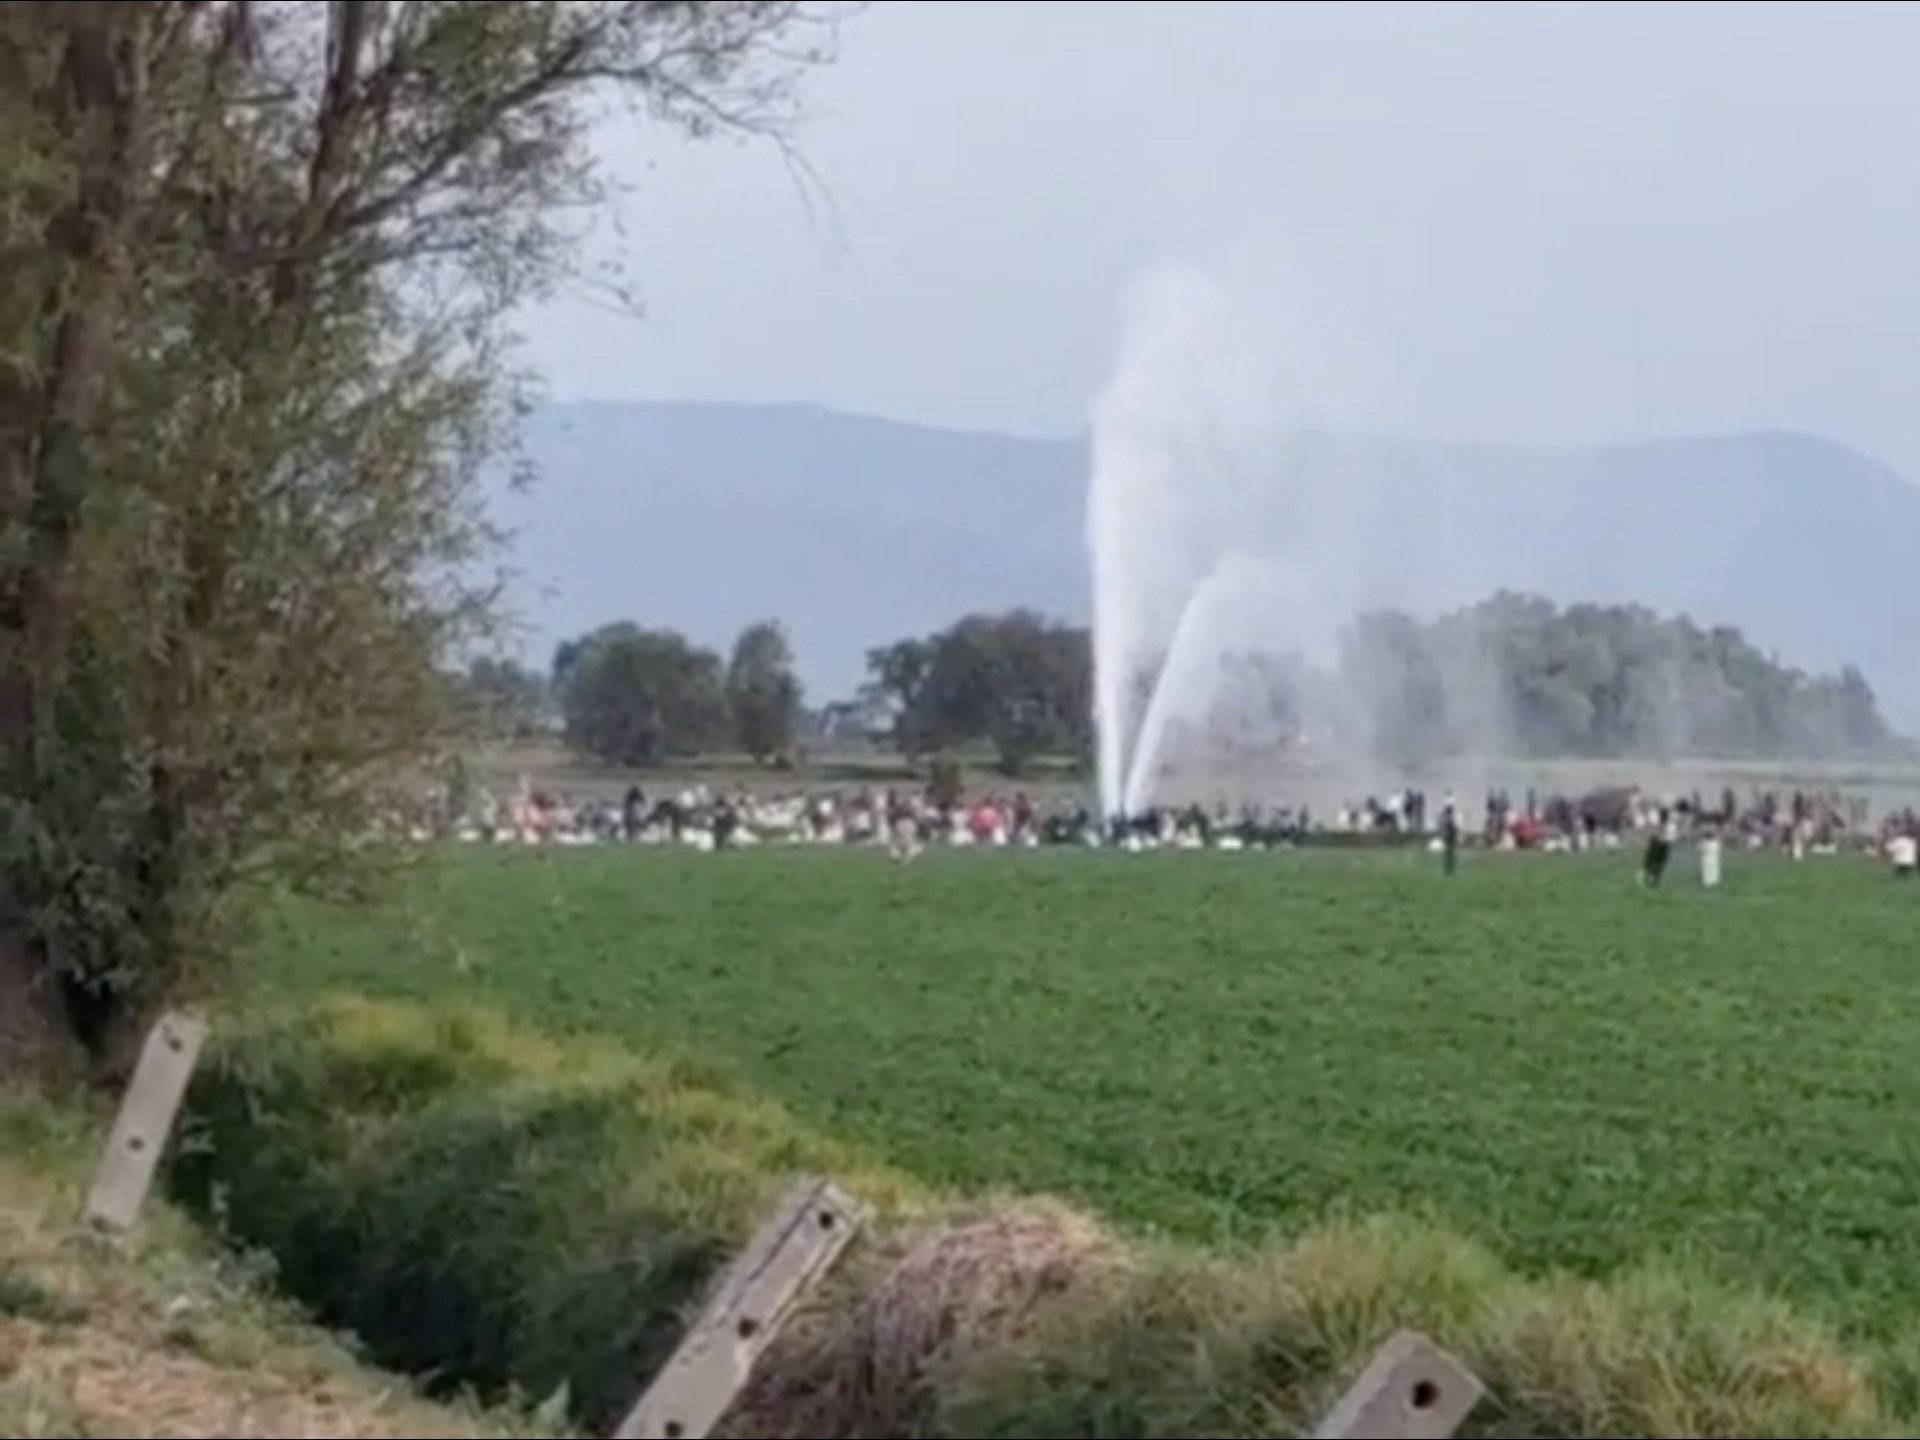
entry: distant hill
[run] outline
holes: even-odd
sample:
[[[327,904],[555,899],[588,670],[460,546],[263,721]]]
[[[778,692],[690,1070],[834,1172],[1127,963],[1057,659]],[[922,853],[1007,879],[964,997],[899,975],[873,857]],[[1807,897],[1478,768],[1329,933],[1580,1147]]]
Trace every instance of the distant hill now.
[[[551,405],[531,417],[527,440],[542,479],[531,495],[502,498],[498,513],[514,528],[531,656],[544,664],[557,640],[619,616],[674,627],[721,647],[746,623],[771,614],[786,620],[813,700],[841,697],[859,683],[867,647],[943,626],[966,611],[1022,605],[1084,619],[1088,595],[1082,521],[1087,469],[1084,441],[1033,439],[917,426],[801,405],[596,402]],[[1292,459],[1334,472],[1364,508],[1369,551],[1379,557],[1379,600],[1424,613],[1471,602],[1502,586],[1569,600],[1633,601],[1743,628],[1756,644],[1810,670],[1857,662],[1900,724],[1920,720],[1920,490],[1861,452],[1808,434],[1754,433],[1580,448],[1445,444],[1345,436],[1299,436]]]

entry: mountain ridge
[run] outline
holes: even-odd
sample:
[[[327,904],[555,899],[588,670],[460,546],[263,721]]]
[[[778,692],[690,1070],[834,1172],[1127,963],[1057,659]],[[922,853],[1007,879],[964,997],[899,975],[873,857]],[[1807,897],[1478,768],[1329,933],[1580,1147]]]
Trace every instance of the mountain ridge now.
[[[681,629],[700,642],[724,648],[741,626],[772,614],[789,625],[803,678],[815,702],[847,694],[859,681],[866,648],[942,626],[967,611],[1023,605],[1083,621],[1089,608],[1083,518],[1087,437],[1038,438],[857,414],[798,400],[770,402],[581,400],[547,404],[529,416],[524,439],[539,480],[528,495],[495,494],[495,514],[511,529],[530,659],[543,663],[557,640],[617,617]],[[1920,556],[1920,489],[1864,451],[1803,431],[1766,429],[1570,445],[1448,441],[1324,431],[1291,436],[1296,455],[1334,468],[1343,493],[1368,504],[1368,550],[1397,560],[1382,600],[1424,614],[1477,600],[1496,588],[1533,589],[1560,602],[1629,600],[1744,630],[1757,645],[1811,671],[1858,663],[1903,725],[1920,718],[1920,663],[1900,640],[1914,556]]]

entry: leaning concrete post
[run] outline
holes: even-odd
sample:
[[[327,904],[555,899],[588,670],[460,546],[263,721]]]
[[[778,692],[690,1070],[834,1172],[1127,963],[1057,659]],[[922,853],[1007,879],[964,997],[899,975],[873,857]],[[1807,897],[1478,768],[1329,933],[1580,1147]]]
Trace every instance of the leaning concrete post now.
[[[1359,1436],[1377,1440],[1444,1440],[1452,1435],[1483,1394],[1484,1386],[1464,1365],[1415,1332],[1403,1331],[1388,1339],[1355,1383],[1313,1431],[1315,1440],[1355,1440]]]
[[[797,1185],[723,1276],[712,1297],[684,1339],[615,1432],[616,1440],[697,1440],[708,1435],[745,1387],[753,1368],[801,1297],[823,1276],[849,1242],[860,1220],[855,1205],[826,1181],[812,1180]]]
[[[88,1219],[114,1230],[124,1230],[133,1224],[151,1186],[207,1033],[204,1020],[170,1011],[162,1015],[150,1031],[98,1166],[84,1209]]]

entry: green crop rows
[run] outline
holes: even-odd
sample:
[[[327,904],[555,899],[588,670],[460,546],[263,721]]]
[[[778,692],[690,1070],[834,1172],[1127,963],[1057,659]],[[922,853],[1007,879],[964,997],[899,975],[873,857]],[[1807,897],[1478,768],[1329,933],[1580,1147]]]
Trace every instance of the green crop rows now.
[[[1340,1213],[1413,1212],[1482,1239],[1520,1268],[1600,1273],[1644,1256],[1680,1256],[1790,1295],[1854,1330],[1891,1338],[1920,1314],[1920,894],[1865,860],[1732,857],[1724,890],[1699,891],[1682,855],[1661,893],[1632,885],[1632,856],[1476,856],[1449,882],[1424,854],[932,854],[902,869],[869,852],[765,851],[715,857],[615,850],[448,854],[423,867],[382,910],[354,916],[287,902],[271,914],[254,974],[274,1000],[330,990],[481,1002],[554,1032],[584,1029],[710,1064],[781,1100],[809,1122],[939,1186],[1060,1192],[1133,1226],[1203,1239],[1243,1237]]]

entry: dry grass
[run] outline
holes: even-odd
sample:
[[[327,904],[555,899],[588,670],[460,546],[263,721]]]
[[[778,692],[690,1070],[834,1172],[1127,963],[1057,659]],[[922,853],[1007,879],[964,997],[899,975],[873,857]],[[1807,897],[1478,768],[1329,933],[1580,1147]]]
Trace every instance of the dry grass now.
[[[1777,1303],[1670,1270],[1634,1270],[1597,1282],[1515,1276],[1478,1247],[1422,1225],[1380,1221],[1338,1226],[1231,1255],[1165,1251],[1141,1257],[1122,1286],[1097,1291],[1094,1304],[1050,1310],[1047,1323],[981,1354],[914,1421],[918,1434],[1044,1436],[1276,1435],[1305,1433],[1393,1330],[1419,1328],[1462,1357],[1487,1384],[1488,1394],[1462,1433],[1497,1436],[1861,1436],[1915,1433],[1911,1418],[1890,1413],[1870,1362],[1847,1351],[1830,1332]]]
[[[9,1436],[238,1436],[359,1437],[520,1435],[544,1432],[510,1411],[427,1403],[407,1381],[360,1365],[339,1341],[314,1329],[263,1292],[260,1273],[216,1255],[184,1218],[157,1202],[133,1238],[110,1242],[78,1226],[81,1176],[96,1134],[86,1118],[0,1096],[0,1268],[14,1303],[0,1307],[0,1433]]]
[[[1334,1226],[1230,1253],[1136,1244],[1058,1204],[1012,1201],[869,1240],[822,1299],[771,1352],[724,1432],[740,1436],[1269,1436],[1307,1433],[1386,1338],[1405,1326],[1422,1330],[1466,1359],[1489,1389],[1462,1433],[1489,1436],[1865,1436],[1917,1433],[1888,1403],[1873,1364],[1782,1304],[1668,1269],[1637,1269],[1600,1281],[1519,1277],[1477,1246],[1418,1223],[1386,1220]]]
[[[1030,1201],[993,1207],[869,1246],[829,1304],[798,1321],[762,1362],[754,1384],[730,1418],[731,1433],[771,1437],[882,1436],[902,1433],[924,1414],[944,1387],[997,1350],[1019,1342],[1060,1307],[1098,1306],[1126,1276],[1134,1257],[1111,1233],[1063,1205]]]

